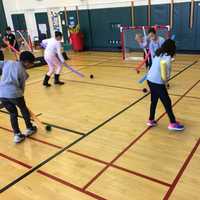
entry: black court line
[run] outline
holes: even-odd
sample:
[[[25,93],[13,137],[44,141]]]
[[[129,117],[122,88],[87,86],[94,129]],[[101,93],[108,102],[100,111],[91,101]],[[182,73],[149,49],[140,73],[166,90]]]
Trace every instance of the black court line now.
[[[119,86],[106,84],[96,83],[89,82],[85,81],[80,81],[68,79],[63,79],[67,81],[80,83],[93,85],[102,86],[114,88],[123,89],[135,91],[142,91],[142,89],[137,89],[126,87]],[[176,71],[177,73],[168,80],[170,80],[174,79],[177,76],[192,66],[197,63],[199,62],[197,61],[195,61],[183,69],[182,70],[178,70]],[[133,67],[125,67],[126,68],[135,68]],[[111,67],[113,66],[109,66],[107,67]],[[121,68],[125,68],[123,67],[121,67]]]
[[[5,114],[9,114],[7,111],[1,110],[0,111],[0,112]],[[40,114],[36,114],[36,117],[38,117],[42,115],[42,113],[38,113]],[[20,114],[19,117],[19,118],[23,118]]]
[[[101,68],[125,68],[132,69],[136,69],[136,67],[126,66],[110,65],[105,65],[107,64],[99,66]],[[135,65],[137,64],[133,64],[131,65]]]
[[[78,135],[85,135],[85,133],[74,130],[67,128],[57,125],[45,122],[42,122],[42,124],[46,125],[50,125],[51,127],[66,131],[68,131]]]
[[[100,124],[96,127],[87,133],[88,134],[93,132],[100,128],[116,117],[125,111],[130,108],[134,105],[139,102],[150,94],[150,92],[148,92],[148,93],[135,102],[130,105],[114,115],[105,121]],[[182,70],[170,78],[170,80],[174,79],[176,77],[181,74],[181,73],[185,71],[191,67],[198,62],[196,61],[193,62],[193,63],[186,67]]]
[[[153,127],[148,127],[143,131],[142,132],[142,133],[137,137],[119,153],[114,158],[113,160],[108,163],[105,167],[94,176],[83,188],[85,190],[101,176],[108,168],[112,165],[124,154],[137,142],[146,134],[148,133],[148,131]],[[173,103],[172,107],[173,107],[184,98],[184,96],[188,93],[198,84],[199,84],[200,80],[199,80],[186,91],[175,103]],[[166,112],[165,112],[159,116],[156,121],[158,121],[163,118],[166,114]]]
[[[189,96],[185,96],[185,98],[195,99],[196,100],[200,100],[200,97],[193,96],[187,95]],[[173,96],[180,97],[181,95],[170,93],[169,92],[170,96]]]
[[[176,186],[184,173],[186,168],[187,168],[196,152],[199,147],[200,143],[200,137],[195,144],[189,155],[187,157],[181,168],[175,178],[172,184],[171,185],[171,186],[165,195],[162,200],[169,200],[171,195],[175,189],[176,187]],[[188,199],[193,199],[191,195]]]
[[[172,76],[169,80],[171,80],[178,76],[179,75],[183,72],[185,71],[197,63],[198,63],[198,60],[195,61],[183,69],[181,70],[176,74]]]
[[[142,97],[125,108],[111,117],[107,120],[102,123],[95,128],[90,131],[86,134],[82,136],[70,144],[66,146],[62,149],[57,152],[51,156],[34,167],[22,175],[17,178],[13,181],[1,189],[0,188],[0,193],[4,192],[5,191],[32,173],[37,170],[44,165],[62,153],[76,144],[93,133],[95,131],[110,121],[124,112],[130,108],[134,105],[141,101],[151,93],[148,93]],[[194,62],[188,66],[183,70],[181,71],[183,72],[195,64],[196,64],[197,61]],[[177,76],[177,75],[175,75],[169,80],[171,80]],[[178,73],[178,75],[181,74],[182,73]]]
[[[32,168],[28,171],[22,175],[17,178],[13,181],[1,189],[0,188],[0,193],[4,192],[5,191],[23,179],[32,173],[37,170],[44,165],[62,153],[79,142],[90,135],[91,134],[96,130],[94,128],[93,130],[84,135],[83,135],[79,138],[70,144],[66,146],[51,156],[34,167]],[[140,101],[145,98],[148,94],[146,94],[141,98],[134,102],[118,113],[113,116],[112,119],[125,111]],[[109,118],[109,122],[111,119],[112,118]],[[106,122],[107,123],[108,119]]]
[[[61,130],[66,131],[79,135],[85,135],[85,133],[74,130],[67,128],[57,125],[46,122],[42,122],[42,124],[46,125],[50,125],[51,127],[56,128]],[[10,114],[6,111],[0,110],[1,113]],[[42,115],[42,113],[40,113],[36,115],[37,117]],[[19,117],[19,118],[23,118],[20,114]]]
[[[42,76],[42,78],[37,80],[27,81],[26,86],[29,86],[43,81],[43,75],[38,76],[40,75],[36,76],[35,78],[38,78]],[[62,73],[61,75],[63,76],[67,74],[73,74],[73,71],[72,73],[69,69],[68,71]],[[83,70],[89,67],[89,66],[82,65],[80,66],[85,66],[80,68],[81,69],[76,69],[77,71],[81,71],[83,68]],[[38,71],[43,72],[44,72],[45,75],[45,71],[41,70],[43,69],[38,69]],[[67,67],[62,67],[65,68]],[[77,66],[76,64],[75,66]],[[42,87],[44,87],[43,85]]]
[[[131,104],[120,111],[114,115],[109,118],[105,121],[100,124],[99,125],[88,132],[87,135],[90,134],[103,126],[118,116],[127,110],[132,107],[136,104],[138,103],[150,94],[151,93],[147,93],[147,94],[143,96],[137,100],[135,101]]]
[[[107,65],[103,66],[102,65],[98,67],[103,68],[117,68],[115,69],[119,68],[124,69],[122,68],[127,69],[134,69],[132,70],[136,69],[136,67],[124,66],[111,66]],[[178,72],[182,69],[176,69],[175,67],[171,70],[174,72]],[[140,71],[142,72],[146,71],[145,70],[145,68]]]
[[[63,79],[70,82],[74,82],[79,83],[91,85],[101,86],[113,88],[122,89],[134,91],[142,91],[142,89],[137,89],[126,87],[119,86],[113,85],[103,84],[99,83],[95,83],[84,81],[80,81],[68,79]]]

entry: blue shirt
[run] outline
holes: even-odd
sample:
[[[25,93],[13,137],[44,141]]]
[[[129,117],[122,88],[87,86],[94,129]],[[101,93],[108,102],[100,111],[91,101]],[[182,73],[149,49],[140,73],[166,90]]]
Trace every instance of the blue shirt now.
[[[165,54],[166,55],[158,56],[160,57],[156,56],[155,56],[153,60],[152,65],[147,75],[147,80],[153,83],[160,84],[164,84],[166,83],[162,80],[161,75],[161,69],[160,64],[161,60],[166,62],[167,68],[167,79],[171,78],[170,77],[171,69],[171,56],[169,56]]]
[[[139,44],[141,48],[148,48],[150,52],[152,60],[153,60],[154,57],[157,50],[158,49],[161,47],[165,40],[163,37],[158,36],[156,41],[152,40],[150,40],[146,37],[145,36],[143,42],[142,42]]]
[[[149,49],[151,54],[151,58],[153,59],[158,48],[159,49],[161,47],[165,40],[165,39],[159,36],[156,41],[151,40],[149,43]]]
[[[0,70],[2,71],[2,75],[0,81],[0,98],[7,98],[9,99],[22,97],[24,94],[25,85],[25,81],[28,79],[28,75],[24,67],[21,62],[11,61],[0,61]]]

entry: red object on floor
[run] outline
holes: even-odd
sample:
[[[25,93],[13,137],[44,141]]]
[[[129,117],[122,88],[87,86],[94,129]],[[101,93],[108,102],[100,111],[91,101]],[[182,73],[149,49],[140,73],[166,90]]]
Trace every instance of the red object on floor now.
[[[76,51],[82,51],[84,47],[83,35],[80,31],[79,33],[71,33],[70,37],[72,45],[73,50]]]

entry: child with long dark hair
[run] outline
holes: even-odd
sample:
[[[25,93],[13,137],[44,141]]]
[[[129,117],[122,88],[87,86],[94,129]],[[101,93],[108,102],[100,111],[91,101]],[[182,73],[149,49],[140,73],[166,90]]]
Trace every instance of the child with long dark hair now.
[[[160,99],[165,108],[166,111],[170,120],[170,124],[168,125],[168,129],[171,130],[175,130],[179,131],[184,130],[184,126],[177,122],[172,109],[171,99],[170,98],[168,92],[166,88],[166,84],[170,77],[171,67],[171,60],[174,56],[176,51],[176,46],[174,41],[170,39],[167,39],[163,44],[156,52],[155,56],[153,60],[152,66],[149,71],[147,75],[147,81],[150,89],[151,95],[151,100],[150,113],[149,120],[147,123],[147,125],[152,127],[157,125],[157,123],[155,120],[155,113],[158,101]]]

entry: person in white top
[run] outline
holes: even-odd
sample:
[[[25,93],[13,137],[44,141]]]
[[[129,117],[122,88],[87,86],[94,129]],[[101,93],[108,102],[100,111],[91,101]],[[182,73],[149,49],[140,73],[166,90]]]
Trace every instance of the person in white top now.
[[[59,80],[59,79],[62,68],[62,66],[65,61],[62,55],[61,51],[61,47],[62,33],[58,31],[55,32],[55,37],[48,39],[43,40],[41,45],[45,48],[44,57],[44,58],[48,65],[49,69],[47,74],[45,75],[43,83],[44,86],[49,87],[52,85],[48,83],[48,82],[52,74],[54,73],[54,84],[62,85],[65,83]]]

